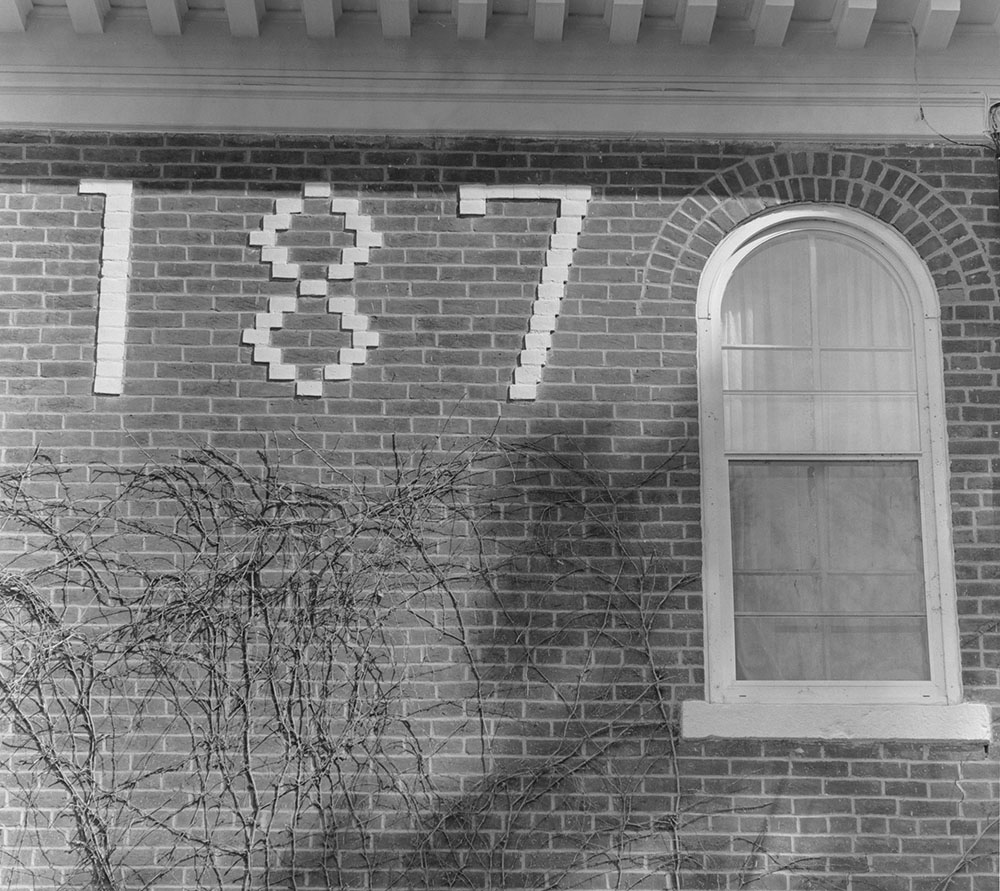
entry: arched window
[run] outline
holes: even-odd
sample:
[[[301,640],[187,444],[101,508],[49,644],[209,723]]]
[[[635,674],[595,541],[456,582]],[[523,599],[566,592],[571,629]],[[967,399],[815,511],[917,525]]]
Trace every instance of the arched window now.
[[[911,247],[894,231],[860,213],[824,206],[800,206],[761,216],[732,232],[718,247],[705,267],[699,292],[699,364],[705,545],[707,705],[767,704],[946,705],[961,702],[937,301],[930,274]],[[754,735],[801,735],[784,726]],[[685,722],[708,709],[686,704]]]

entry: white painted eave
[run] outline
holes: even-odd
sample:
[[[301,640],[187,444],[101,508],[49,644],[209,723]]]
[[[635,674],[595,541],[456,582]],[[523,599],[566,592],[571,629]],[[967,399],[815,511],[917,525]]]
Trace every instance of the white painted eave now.
[[[454,17],[416,17],[408,40],[386,40],[377,15],[338,18],[335,39],[307,39],[302,22],[268,14],[253,40],[233,36],[225,17],[189,12],[181,37],[152,34],[148,16],[117,12],[106,19],[104,34],[77,34],[66,17],[40,15],[36,6],[28,31],[0,34],[0,128],[421,133],[455,134],[490,133],[840,140],[984,140],[986,103],[1000,98],[1000,36],[992,29],[957,27],[944,51],[921,52],[908,26],[874,26],[863,48],[839,49],[834,28],[792,24],[781,47],[755,47],[752,29],[714,29],[710,43],[685,44],[677,27],[645,27],[636,43],[612,44],[604,23],[566,23],[564,40],[536,41],[528,19],[492,15],[486,40],[458,39]]]

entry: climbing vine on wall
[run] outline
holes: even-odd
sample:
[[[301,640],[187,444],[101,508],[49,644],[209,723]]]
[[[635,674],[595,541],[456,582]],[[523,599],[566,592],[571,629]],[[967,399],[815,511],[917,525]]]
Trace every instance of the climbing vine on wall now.
[[[0,583],[0,711],[11,732],[5,737],[11,806],[23,809],[23,822],[7,832],[0,874],[11,884],[32,881],[49,887],[239,889],[367,887],[563,887],[585,876],[613,874],[619,887],[653,871],[673,885],[680,864],[678,800],[668,788],[658,820],[633,816],[631,801],[655,761],[670,758],[674,729],[669,703],[653,675],[636,666],[650,652],[651,583],[666,598],[672,586],[657,560],[624,541],[610,492],[534,448],[501,446],[490,439],[447,454],[425,450],[395,460],[367,478],[346,476],[327,455],[260,451],[247,465],[217,451],[201,450],[173,463],[99,472],[88,485],[43,456],[0,479],[4,531],[15,544]],[[528,576],[538,597],[587,589],[576,608],[536,614],[524,609]],[[633,656],[603,664],[593,656],[601,638]],[[540,832],[556,840],[540,862],[524,841]],[[599,540],[605,557],[583,574],[581,559]],[[639,682],[632,696],[613,693],[616,679]],[[587,629],[591,647],[558,640]],[[564,492],[552,474],[580,477]],[[581,653],[565,665],[553,653]]]

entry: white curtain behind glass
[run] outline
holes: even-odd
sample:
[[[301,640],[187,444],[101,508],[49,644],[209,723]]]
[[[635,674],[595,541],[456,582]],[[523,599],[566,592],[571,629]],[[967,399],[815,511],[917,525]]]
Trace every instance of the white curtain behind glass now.
[[[860,245],[826,233],[807,233],[774,238],[748,258],[732,277],[723,300],[723,374],[726,447],[732,453],[828,453],[916,452],[919,447],[911,319],[908,304],[891,272]]]
[[[915,680],[929,677],[916,452],[919,448],[912,322],[908,302],[891,271],[861,244],[828,232],[805,232],[772,239],[748,257],[733,274],[722,302],[724,414],[731,492],[737,678],[745,680]]]

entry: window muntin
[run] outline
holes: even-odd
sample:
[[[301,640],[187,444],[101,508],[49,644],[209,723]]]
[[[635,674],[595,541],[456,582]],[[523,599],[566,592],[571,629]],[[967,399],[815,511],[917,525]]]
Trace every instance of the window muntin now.
[[[955,701],[960,698],[947,509],[947,485],[936,321],[927,310],[937,304],[927,271],[902,239],[862,215],[838,209],[801,208],[757,219],[728,237],[708,262],[699,295],[706,556],[705,568],[709,698],[714,701]]]

